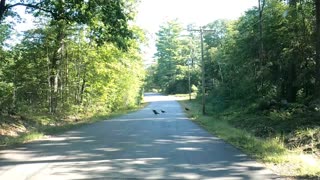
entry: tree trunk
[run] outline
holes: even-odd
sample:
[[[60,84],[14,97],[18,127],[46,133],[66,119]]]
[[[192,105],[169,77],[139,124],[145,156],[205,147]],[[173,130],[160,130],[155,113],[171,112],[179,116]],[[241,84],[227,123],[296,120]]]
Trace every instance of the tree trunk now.
[[[288,75],[286,91],[287,94],[286,98],[288,101],[289,102],[294,102],[296,101],[297,87],[296,82],[297,78],[296,65],[297,59],[299,56],[297,49],[297,47],[291,47],[293,48],[293,52],[291,58],[289,58],[289,60],[287,69]],[[292,40],[293,41],[298,41],[296,35],[299,29],[298,28],[295,21],[297,20],[296,0],[290,0],[289,4],[290,8],[291,20],[292,20],[293,32],[294,36]]]
[[[0,0],[0,25],[1,23],[1,22],[7,9],[6,8],[6,0]]]
[[[65,77],[64,84],[65,90],[65,94],[67,102],[69,102],[69,59],[67,50],[66,49],[65,58],[66,63],[65,68]]]
[[[81,45],[80,41],[81,43],[80,37],[79,40],[78,53],[77,51],[78,56],[75,64],[76,68],[76,84],[75,99],[75,103],[79,105],[80,105],[82,101],[81,93],[82,89],[81,91],[83,80],[82,82],[81,74],[83,70],[82,69],[83,58],[82,56]],[[80,36],[80,31],[79,33],[79,38]]]
[[[288,76],[287,91],[287,98],[288,102],[295,102],[296,100],[297,88],[295,84],[296,80],[296,67],[294,62],[293,59],[289,62]]]
[[[259,12],[259,61],[260,65],[258,69],[259,69],[261,72],[265,63],[264,56],[264,50],[263,33],[263,13],[265,4],[265,0],[258,0]],[[260,88],[259,87],[259,85],[257,85],[257,91],[259,91],[258,89],[265,89],[264,88],[264,77],[260,75],[260,78],[258,75],[258,81],[260,85]],[[261,74],[263,74],[262,72]]]
[[[86,70],[86,66],[84,69],[84,75],[83,75],[81,88],[80,95],[80,103],[79,103],[80,105],[83,101],[83,97],[86,85],[86,73],[87,75]]]
[[[262,67],[264,59],[264,51],[263,34],[263,13],[265,4],[265,0],[259,0],[259,46],[260,44],[259,51],[259,55],[261,68]]]
[[[49,84],[51,94],[50,101],[50,107],[51,113],[56,113],[56,110],[58,106],[58,101],[59,93],[60,65],[63,58],[64,45],[64,41],[65,35],[64,31],[65,25],[64,27],[64,22],[58,22],[57,25],[57,32],[56,43],[60,44],[54,54],[53,58],[51,59],[50,66],[51,69],[50,74],[50,86]]]
[[[316,97],[319,98],[320,98],[320,1],[318,0],[314,0],[315,2],[315,14],[316,18],[315,31],[316,40],[315,44],[316,52],[316,59],[315,57],[316,63],[316,75],[315,73],[316,80],[316,84],[315,89]]]
[[[47,53],[46,51],[47,55],[47,76],[48,76],[47,80],[48,86],[47,97],[48,105],[48,109],[50,113],[52,112],[51,105],[52,96],[51,93],[51,76],[50,78],[51,72],[50,64],[49,51],[47,46]]]

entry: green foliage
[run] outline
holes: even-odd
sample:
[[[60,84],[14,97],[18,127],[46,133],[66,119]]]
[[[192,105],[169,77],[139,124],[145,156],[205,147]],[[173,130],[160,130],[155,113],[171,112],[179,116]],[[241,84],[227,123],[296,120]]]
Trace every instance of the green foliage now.
[[[141,88],[144,77],[144,71],[139,46],[145,41],[143,31],[137,27],[129,26],[128,21],[132,20],[136,1],[88,1],[82,2],[45,0],[35,6],[33,1],[21,1],[19,5],[12,1],[8,1],[6,8],[11,8],[17,5],[27,6],[29,11],[37,18],[43,18],[42,24],[34,29],[24,32],[22,42],[6,50],[0,49],[1,60],[0,73],[0,103],[3,113],[32,113],[47,112],[55,114],[100,113],[108,113],[134,107],[141,101]],[[10,31],[5,25],[1,25],[0,44],[7,38]]]
[[[205,26],[203,34],[204,40],[204,62],[206,89],[206,114],[214,118],[200,116],[201,108],[191,107],[197,111],[192,117],[199,118],[198,121],[208,129],[233,143],[247,152],[267,162],[290,162],[289,166],[296,163],[296,160],[288,160],[292,157],[285,148],[292,142],[303,143],[300,150],[307,153],[319,153],[317,138],[319,134],[319,97],[320,61],[320,40],[319,22],[320,16],[320,4],[316,1],[291,1],[265,0],[263,11],[256,7],[250,9],[236,21],[217,20]],[[179,56],[182,48],[177,40],[178,33],[169,32],[175,28],[167,26],[159,31],[156,56],[158,63],[151,79],[165,92],[177,93],[183,83],[188,83],[181,81],[186,75],[179,65]],[[319,174],[319,166],[310,167],[309,172],[299,164],[302,159],[295,154],[299,167],[292,167],[301,174],[305,173],[312,175]],[[192,83],[199,87],[200,72],[198,68]],[[200,53],[195,53],[196,59],[200,58]],[[194,50],[194,46],[190,46],[188,50]],[[196,62],[196,67],[200,63]]]
[[[1,112],[3,110],[8,110],[12,104],[13,98],[12,100],[13,94],[12,95],[13,89],[13,84],[11,83],[0,82],[0,98],[1,96],[0,103],[0,108]]]
[[[136,0],[125,1],[123,0],[95,0],[85,1],[63,0],[65,1],[57,0],[42,0],[38,2],[30,0],[22,0],[19,2],[13,0],[11,1],[5,1],[1,0],[0,7],[0,23],[7,16],[16,16],[14,9],[15,6],[23,6],[27,7],[27,12],[31,13],[36,17],[40,18],[44,16],[48,17],[55,23],[62,22],[70,24],[75,23],[81,26],[86,25],[91,27],[87,29],[90,35],[90,39],[95,41],[97,44],[101,45],[105,42],[111,42],[116,44],[119,48],[124,49],[128,48],[127,40],[133,38],[133,33],[127,23],[134,18],[135,12],[134,12]]]
[[[286,116],[286,120],[273,120],[265,115],[249,114],[243,112],[249,111],[250,107],[244,109],[238,106],[232,105],[222,110],[216,107],[220,106],[216,104],[208,105],[208,107],[213,113],[205,116],[201,114],[201,103],[196,99],[190,101],[188,100],[188,95],[185,95],[185,100],[181,100],[180,103],[185,107],[189,107],[190,111],[186,111],[187,115],[193,119],[198,124],[213,134],[221,138],[235,146],[256,159],[265,163],[270,168],[278,174],[285,176],[291,176],[295,177],[301,176],[304,178],[310,176],[318,177],[320,174],[319,161],[311,155],[302,154],[298,146],[305,148],[306,147],[310,148],[310,141],[314,149],[319,143],[318,137],[320,134],[319,128],[299,129],[293,133],[287,134],[273,134],[273,136],[264,136],[269,133],[270,128],[265,128],[267,123],[271,127],[269,123],[274,123],[272,127],[276,127],[280,122],[282,126],[296,124],[297,120],[288,119],[287,115],[279,115],[282,116]],[[264,133],[263,136],[257,136],[256,132],[261,134]],[[288,149],[288,145],[291,145],[290,149]]]
[[[284,147],[283,143],[279,143],[279,140],[273,139],[259,139],[255,137],[251,134],[241,129],[236,128],[230,125],[228,121],[234,118],[238,115],[234,109],[230,110],[228,114],[224,113],[218,112],[211,116],[204,116],[199,114],[201,107],[200,103],[195,100],[191,101],[179,101],[185,106],[190,107],[191,111],[188,112],[188,115],[192,116],[195,122],[199,124],[210,132],[211,132],[234,145],[250,155],[256,158],[265,162],[281,163],[285,160],[284,156],[289,152]]]
[[[314,54],[315,48],[313,44],[314,20],[314,15],[312,11],[313,6],[309,3],[299,3],[294,7],[275,0],[267,0],[264,8],[262,25],[263,29],[262,34],[262,40],[259,36],[259,24],[258,9],[254,8],[250,10],[236,22],[230,22],[219,20],[209,24],[207,27],[213,29],[203,37],[206,44],[206,63],[207,81],[214,81],[214,85],[208,90],[214,97],[233,100],[242,100],[248,102],[253,102],[263,98],[280,100],[285,99],[289,102],[295,102],[306,103],[315,96],[315,65]],[[262,42],[263,49],[259,46]]]
[[[256,126],[252,127],[250,123],[259,124],[258,120],[247,120],[251,122],[244,125],[269,135],[286,131],[294,131],[298,125],[312,127],[317,125],[312,114],[319,109],[319,89],[316,83],[319,77],[317,73],[319,64],[316,57],[315,8],[313,1],[292,1],[286,2],[275,0],[266,0],[260,20],[260,10],[256,7],[250,9],[236,21],[217,20],[205,26],[203,35],[204,39],[204,61],[207,103],[213,108],[208,110],[208,115],[218,111],[223,111],[231,107],[245,107],[250,106],[250,113],[258,114],[265,113],[264,119],[269,119],[268,124],[264,124],[260,127]],[[181,54],[189,49],[195,57],[194,59],[200,59],[200,54],[193,50],[200,49],[193,44],[199,43],[186,38],[178,38],[182,28],[178,26],[176,22],[169,22],[160,28],[158,35],[156,58],[158,62],[148,79],[164,92],[171,93],[187,93],[187,67],[181,63],[183,59],[188,59],[188,53]],[[199,88],[200,83],[199,62],[196,61],[194,70],[191,74],[192,83]],[[293,120],[293,124],[281,123],[289,119]],[[195,39],[194,32],[189,34]],[[306,119],[299,116],[306,115]],[[184,47],[187,43],[190,46]]]
[[[314,31],[315,24],[314,5],[308,1],[299,3],[293,1],[288,4],[284,2],[275,0],[266,0],[262,15],[263,20],[259,21],[259,8],[252,8],[236,21],[216,20],[203,28],[211,31],[204,31],[204,54],[206,91],[210,99],[220,99],[224,101],[241,101],[248,104],[265,99],[278,101],[285,100],[290,103],[302,103],[308,105],[313,99],[317,98],[318,91],[316,87],[317,71],[317,62],[315,58]],[[196,45],[201,43],[193,41],[198,38],[191,34],[192,40],[180,37],[182,28],[175,22],[168,22],[159,31],[158,36],[156,57],[158,62],[153,71],[150,80],[158,88],[167,93],[187,93],[187,68],[182,62],[190,57],[194,60],[200,59],[199,49]],[[195,60],[192,76],[192,84],[199,86],[200,73],[198,64]]]
[[[188,75],[190,70],[190,77],[191,75],[192,84],[197,84],[196,68],[192,67],[191,66],[188,70],[187,61],[192,59],[193,57],[192,51],[189,49],[193,47],[193,41],[191,38],[183,37],[182,34],[183,27],[176,21],[170,21],[165,24],[161,26],[159,31],[157,34],[158,38],[156,43],[157,51],[155,55],[158,63],[151,72],[153,75],[151,82],[153,82],[155,87],[159,88],[164,92],[169,94],[180,93],[184,93],[188,92]]]
[[[4,45],[4,41],[8,38],[11,32],[10,31],[10,26],[7,24],[0,24],[0,45],[2,46]],[[2,47],[1,48],[2,50]]]

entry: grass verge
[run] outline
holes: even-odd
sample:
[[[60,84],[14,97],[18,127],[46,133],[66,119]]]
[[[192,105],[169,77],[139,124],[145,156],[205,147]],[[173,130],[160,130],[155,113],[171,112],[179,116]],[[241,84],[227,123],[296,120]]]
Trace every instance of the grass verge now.
[[[181,105],[190,109],[190,110],[186,112],[190,119],[191,119],[198,124],[211,133],[223,139],[258,161],[263,162],[265,165],[276,173],[282,176],[296,178],[313,178],[317,179],[320,178],[320,163],[318,159],[309,154],[304,154],[300,149],[293,149],[289,150],[285,145],[283,136],[279,135],[265,138],[257,137],[254,134],[243,127],[234,126],[233,122],[237,121],[241,121],[247,118],[252,118],[253,115],[246,117],[240,109],[232,108],[221,111],[212,111],[205,116],[201,112],[201,104],[196,100],[189,101],[187,94],[184,99],[180,94],[178,98]],[[210,107],[206,108],[210,110]],[[258,116],[254,118],[259,118]]]
[[[75,129],[85,125],[92,124],[92,123],[117,117],[125,114],[139,110],[147,106],[147,103],[144,103],[139,106],[135,108],[125,110],[121,110],[116,112],[110,113],[103,113],[92,115],[82,115],[81,119],[61,120],[62,116],[42,115],[33,115],[27,118],[30,120],[25,120],[22,122],[21,120],[9,125],[14,127],[21,126],[17,129],[26,129],[26,130],[15,135],[0,135],[0,149],[3,149],[21,144],[43,138],[49,135],[53,135],[65,132],[69,130]],[[8,125],[6,124],[1,124],[1,126]]]

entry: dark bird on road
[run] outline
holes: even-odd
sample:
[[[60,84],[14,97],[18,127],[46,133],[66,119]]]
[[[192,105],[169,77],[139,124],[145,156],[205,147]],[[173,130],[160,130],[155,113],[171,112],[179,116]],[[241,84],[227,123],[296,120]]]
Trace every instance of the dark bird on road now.
[[[189,108],[185,107],[185,110],[187,111],[191,110]]]
[[[161,111],[162,113],[166,113],[166,111],[162,110]]]
[[[155,115],[160,114],[160,113],[155,110],[152,110]]]

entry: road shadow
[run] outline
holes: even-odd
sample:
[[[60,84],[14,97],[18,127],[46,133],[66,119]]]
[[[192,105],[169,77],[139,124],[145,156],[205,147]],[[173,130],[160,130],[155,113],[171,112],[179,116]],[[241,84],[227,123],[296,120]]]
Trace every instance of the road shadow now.
[[[100,122],[47,139],[19,146],[13,149],[0,151],[0,180],[21,169],[26,168],[30,169],[28,175],[29,179],[39,179],[43,178],[50,179],[165,179],[273,179],[280,178],[272,174],[232,146],[209,134],[187,119],[178,103],[173,100],[161,100],[161,95],[159,100],[153,101],[143,110],[110,120]],[[154,108],[162,109],[166,108],[166,113],[156,115],[151,112]]]

